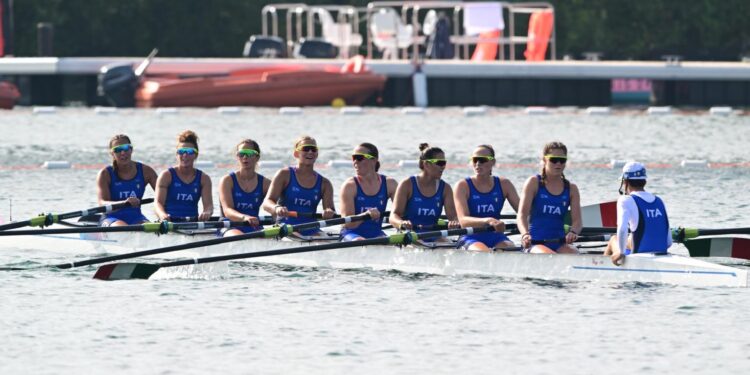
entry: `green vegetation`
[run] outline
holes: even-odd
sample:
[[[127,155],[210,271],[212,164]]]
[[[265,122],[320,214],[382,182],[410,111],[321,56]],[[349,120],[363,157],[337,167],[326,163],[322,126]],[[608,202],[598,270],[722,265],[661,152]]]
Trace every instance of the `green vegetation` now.
[[[51,22],[55,27],[54,53],[59,56],[143,56],[156,46],[160,49],[160,56],[203,57],[240,57],[244,43],[251,34],[259,34],[261,30],[261,8],[270,2],[239,0],[140,0],[118,1],[94,0],[16,0],[15,5],[15,55],[20,56],[36,56],[36,25],[40,22]],[[655,60],[666,54],[679,54],[690,60],[738,60],[741,56],[750,55],[750,24],[746,19],[750,12],[750,0],[554,0],[557,24],[558,58],[568,54],[578,59],[586,51],[602,51],[606,60]],[[351,4],[363,7],[368,1],[310,1],[306,4]]]

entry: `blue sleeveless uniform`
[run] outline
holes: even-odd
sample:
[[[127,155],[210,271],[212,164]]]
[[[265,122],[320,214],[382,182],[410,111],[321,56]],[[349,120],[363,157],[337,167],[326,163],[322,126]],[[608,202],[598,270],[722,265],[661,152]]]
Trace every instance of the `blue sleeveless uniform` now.
[[[433,227],[438,223],[438,220],[443,210],[443,197],[445,182],[442,180],[439,181],[439,185],[436,192],[433,196],[429,197],[424,196],[419,189],[415,175],[410,177],[412,187],[412,198],[407,202],[404,219],[411,221],[414,231],[418,232],[432,231],[437,230]],[[418,229],[419,225],[428,227],[429,228]]]
[[[168,168],[172,179],[168,188],[165,206],[165,210],[170,216],[172,221],[180,221],[186,218],[197,219],[198,213],[198,202],[201,196],[201,182],[202,172],[196,169],[196,174],[194,179],[189,183],[182,181],[174,168]]]
[[[499,219],[505,200],[499,177],[493,176],[494,186],[488,193],[482,193],[477,190],[470,177],[465,179],[468,184],[469,190],[469,197],[467,202],[469,210],[469,216],[481,218],[494,218]],[[504,233],[490,232],[485,232],[462,236],[459,240],[463,247],[468,248],[472,243],[481,242],[492,249],[497,243],[510,240]]]
[[[233,200],[233,208],[242,214],[257,217],[259,216],[259,209],[263,202],[265,196],[263,192],[263,187],[264,177],[257,173],[257,186],[252,192],[245,192],[241,187],[239,183],[235,172],[230,172],[230,176],[233,182],[232,192],[231,192]],[[262,226],[253,227],[249,226],[231,228],[242,231],[244,233],[249,233],[254,231],[263,230]],[[221,235],[229,229],[225,228],[221,230]],[[225,218],[221,218],[224,220],[229,220]]]
[[[638,228],[632,233],[633,253],[666,253],[669,246],[667,239],[667,234],[669,231],[669,223],[665,207],[662,200],[658,197],[650,203],[635,195],[631,195],[638,208],[639,215]]]
[[[136,162],[136,174],[131,180],[124,180],[119,177],[112,166],[105,167],[110,177],[109,191],[111,200],[116,201],[125,200],[130,197],[135,197],[142,200],[145,190],[146,184],[143,172],[143,168],[141,162]],[[130,225],[135,224],[140,224],[149,220],[142,214],[140,207],[126,207],[105,215],[100,222],[100,226],[108,226],[118,220],[123,221]]]
[[[569,183],[565,180],[563,192],[558,195],[554,195],[549,192],[541,181],[542,177],[537,175],[539,186],[538,191],[533,200],[531,214],[529,220],[529,229],[532,240],[546,240],[561,239],[565,237],[564,224],[564,218],[569,209],[570,203],[570,192]],[[544,244],[546,246],[555,251],[565,244],[563,242]]]
[[[388,197],[386,177],[382,175],[379,175],[381,183],[379,191],[373,195],[366,195],[362,189],[358,179],[354,179],[357,191],[354,198],[355,208],[355,213],[358,214],[365,212],[370,208],[377,208],[381,214],[381,220],[370,220],[362,222],[355,228],[345,228],[341,231],[342,241],[350,241],[358,237],[362,237],[366,239],[385,236],[385,234],[382,230],[382,219],[386,208]]]
[[[279,199],[278,204],[284,206],[290,211],[295,211],[299,213],[316,214],[317,207],[322,199],[322,176],[316,173],[316,182],[312,188],[306,188],[301,186],[297,180],[296,175],[296,168],[290,166],[289,170],[290,174],[290,180],[288,185],[283,192]],[[315,217],[299,217],[295,218],[289,217],[281,221],[283,223],[293,225],[317,221]],[[320,232],[319,228],[299,231],[299,233],[306,236],[313,235]]]

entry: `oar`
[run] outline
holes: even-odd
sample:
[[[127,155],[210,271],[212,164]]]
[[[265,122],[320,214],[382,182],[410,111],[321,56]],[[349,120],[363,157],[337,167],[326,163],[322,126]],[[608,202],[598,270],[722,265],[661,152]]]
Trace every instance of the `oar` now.
[[[100,206],[88,209],[59,214],[43,214],[28,220],[16,222],[0,225],[0,231],[28,226],[39,227],[49,226],[62,220],[83,216],[94,213],[109,213],[131,205],[127,202],[124,202],[115,204]],[[149,198],[141,200],[141,204],[153,203],[153,198]]]
[[[408,244],[420,239],[426,239],[475,233],[486,231],[492,231],[492,227],[487,228],[472,228],[425,232],[421,233],[409,232],[359,241],[340,242],[300,247],[295,247],[273,250],[252,252],[192,259],[175,261],[156,264],[150,263],[120,263],[104,265],[99,268],[94,276],[95,279],[108,280],[147,279],[157,271],[162,268],[242,259],[308,252],[357,247],[372,245],[399,245]]]
[[[691,257],[730,257],[750,260],[750,238],[734,237],[711,237],[707,238],[691,239],[685,241],[684,244],[688,250]]]
[[[250,225],[246,222],[215,221],[203,222],[176,222],[178,223],[164,221],[164,222],[147,223],[134,225],[118,226],[108,227],[88,226],[65,228],[44,229],[32,230],[16,230],[0,231],[0,236],[35,235],[69,234],[74,233],[99,233],[122,232],[140,232],[162,234],[184,230],[220,229],[227,228],[244,227]]]
[[[683,240],[696,238],[701,236],[716,235],[743,234],[750,234],[750,227],[715,229],[685,228],[679,227],[670,229],[674,240],[681,243]],[[582,230],[582,234],[590,234],[617,233],[617,227],[584,227]]]
[[[282,237],[297,231],[312,229],[366,220],[370,218],[369,213],[364,213],[359,215],[294,225],[285,225],[277,227],[269,228],[263,230],[235,236],[225,237],[199,241],[153,249],[139,251],[130,253],[90,259],[82,261],[35,267],[20,268],[18,267],[1,267],[0,271],[27,270],[41,268],[51,268],[66,269],[89,265],[98,264],[120,260],[160,254],[182,250],[233,242],[256,238],[265,238]]]

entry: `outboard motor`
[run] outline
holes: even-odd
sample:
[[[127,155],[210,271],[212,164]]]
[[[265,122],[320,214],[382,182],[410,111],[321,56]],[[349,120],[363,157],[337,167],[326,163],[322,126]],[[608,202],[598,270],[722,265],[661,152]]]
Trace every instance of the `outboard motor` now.
[[[105,97],[109,103],[117,107],[135,107],[135,93],[140,81],[131,64],[111,64],[101,68],[98,77],[98,94]]]
[[[286,47],[283,39],[275,36],[252,35],[245,45],[243,52],[243,57],[258,58],[286,58],[287,56]]]
[[[336,58],[338,55],[338,49],[332,44],[319,39],[309,39],[301,38],[299,44],[295,46],[294,53],[294,58]]]

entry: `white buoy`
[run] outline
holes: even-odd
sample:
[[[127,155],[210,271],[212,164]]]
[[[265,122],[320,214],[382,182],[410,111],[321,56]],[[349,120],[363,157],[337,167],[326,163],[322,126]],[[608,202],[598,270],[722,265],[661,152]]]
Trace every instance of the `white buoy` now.
[[[194,164],[195,167],[201,169],[210,169],[215,167],[215,163],[213,161],[203,160],[196,160]]]
[[[99,115],[105,115],[116,114],[117,112],[117,108],[115,107],[108,107],[98,106],[94,108],[94,112]]]
[[[547,107],[539,106],[531,106],[525,108],[525,113],[529,115],[545,115],[549,113],[549,111]]]
[[[609,164],[612,169],[619,169],[623,167],[628,161],[627,160],[623,160],[611,159]]]
[[[363,108],[358,106],[345,106],[340,109],[340,113],[344,115],[358,115],[363,114]]]
[[[480,106],[478,107],[464,107],[463,110],[463,114],[468,117],[471,116],[481,116],[485,115],[487,111],[486,107]]]
[[[279,108],[279,114],[284,115],[300,115],[304,112],[303,111],[301,107],[294,107],[288,106],[290,107],[283,107]]]
[[[42,166],[42,168],[47,169],[70,169],[71,167],[71,163],[67,161],[45,161]]]
[[[37,106],[39,107],[34,107],[32,113],[35,114],[55,114],[57,109],[56,107],[52,106]]]
[[[672,113],[672,108],[668,106],[663,106],[661,107],[649,107],[647,110],[647,114],[652,115],[667,115]]]
[[[611,111],[610,107],[588,107],[585,112],[589,115],[600,115],[604,116],[612,114],[611,113]]]
[[[283,168],[285,164],[281,161],[275,160],[270,160],[266,161],[262,160],[258,162],[258,166],[261,168]]]
[[[329,160],[327,164],[328,167],[337,168],[344,168],[351,167],[352,165],[352,161],[348,160]]]
[[[178,108],[170,107],[161,107],[156,109],[156,114],[161,116],[166,115],[174,115],[179,113],[179,112]]]
[[[409,115],[424,115],[426,111],[425,110],[424,108],[418,107],[405,107],[401,109],[402,114]]]
[[[418,168],[419,164],[419,160],[399,160],[398,165],[399,168]]]
[[[707,168],[709,163],[705,160],[682,160],[680,164],[681,167],[686,168]]]
[[[711,107],[709,111],[710,114],[713,115],[726,116],[730,115],[734,112],[733,111],[732,107]]]
[[[217,108],[217,112],[221,114],[231,115],[238,114],[242,111],[239,107],[228,106],[226,107],[219,107]]]

